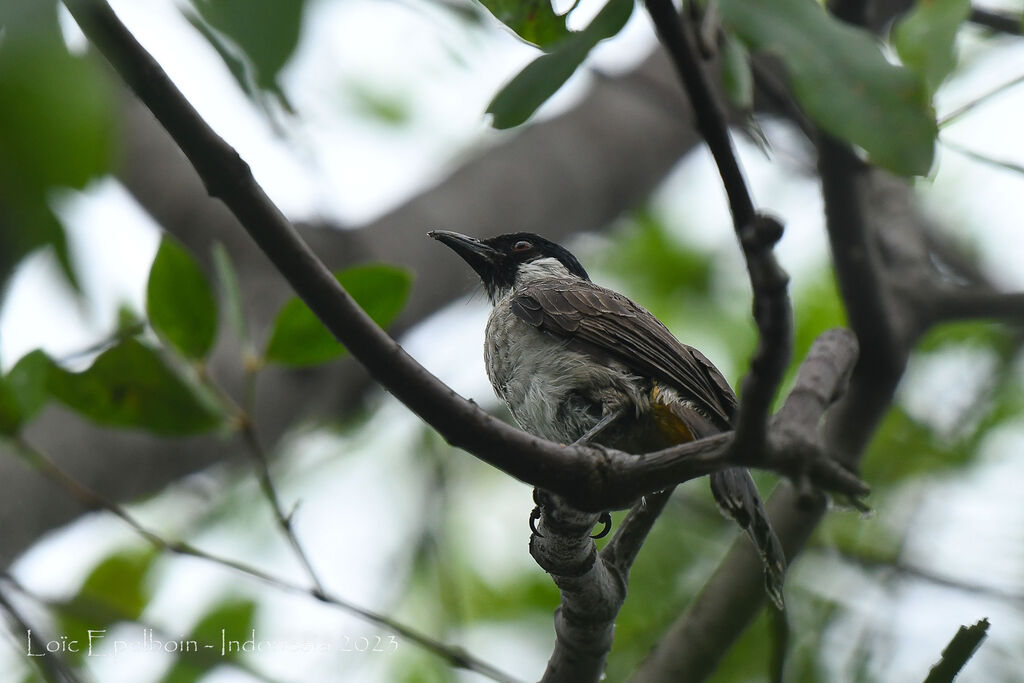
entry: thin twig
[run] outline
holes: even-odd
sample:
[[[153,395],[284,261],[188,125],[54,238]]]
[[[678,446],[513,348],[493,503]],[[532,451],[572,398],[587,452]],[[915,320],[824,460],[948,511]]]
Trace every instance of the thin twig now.
[[[995,158],[966,148],[956,143],[951,142],[944,138],[940,138],[940,142],[947,148],[980,163],[988,165],[1020,175],[1024,175],[1024,165],[1014,162]]]
[[[208,388],[217,395],[225,406],[233,415],[246,450],[253,462],[256,476],[262,493],[269,504],[279,527],[308,575],[316,591],[322,593],[324,587],[307,553],[295,534],[292,522],[292,514],[285,514],[271,474],[268,457],[260,442],[253,422],[254,378],[255,370],[246,372],[245,406],[239,406],[228,392],[208,375],[204,366],[199,366],[199,380]]]
[[[697,125],[717,165],[727,194],[735,230],[744,252],[754,295],[754,315],[759,331],[758,347],[751,361],[751,369],[743,381],[742,401],[736,425],[736,451],[745,454],[750,453],[752,445],[763,439],[772,402],[790,360],[792,327],[791,308],[787,291],[788,277],[774,258],[772,247],[782,235],[782,226],[773,219],[757,214],[729,135],[727,117],[702,67],[701,59],[688,25],[684,23],[671,0],[649,0],[646,4],[660,39],[668,51],[695,113]]]
[[[308,596],[379,626],[383,626],[443,659],[453,666],[475,672],[497,681],[510,681],[515,680],[491,665],[470,655],[460,648],[446,645],[393,619],[357,605],[331,593],[309,588],[272,575],[260,569],[232,559],[212,554],[180,541],[169,541],[142,524],[122,507],[82,485],[24,439],[18,439],[13,443],[28,464],[56,483],[89,510],[106,510],[122,520],[138,534],[158,549],[175,554],[197,558],[234,570],[283,591]]]
[[[697,126],[716,162],[727,194],[733,219],[738,230],[753,223],[755,216],[755,209],[733,149],[726,123],[727,119],[701,66],[701,61],[694,42],[682,25],[680,16],[671,0],[649,0],[646,4],[660,38],[669,53],[686,90],[696,117]]]
[[[1024,82],[1024,73],[1000,85],[962,105],[945,116],[938,120],[938,127],[941,129],[955,122],[966,114],[987,101],[996,96],[1002,94],[1007,90]]]
[[[95,605],[82,604],[81,595],[70,601],[60,601],[45,597],[30,589],[5,570],[0,570],[0,580],[9,584],[20,594],[42,607],[55,613],[74,617],[88,623],[96,620],[96,611],[88,608],[92,606],[102,610],[105,617],[114,616],[117,621],[133,623],[152,632],[166,642],[174,640],[173,636],[159,627],[141,621],[118,606],[94,601]],[[266,675],[247,663],[243,658],[225,658],[205,648],[201,647],[190,651],[183,650],[181,656],[187,655],[199,659],[211,669],[224,664],[244,672],[255,679],[269,683],[273,683],[277,680]]]
[[[1010,15],[995,11],[974,7],[971,11],[969,18],[970,22],[993,30],[1011,35],[1021,35],[1022,31],[1022,19],[1020,15]]]
[[[323,594],[325,589],[304,548],[296,536],[293,526],[291,513],[285,515],[271,475],[267,456],[260,443],[252,422],[246,418],[241,431],[241,435],[254,462],[258,481],[265,497],[270,504],[277,522],[296,555],[303,565],[315,588],[315,594]]]
[[[646,496],[634,506],[620,524],[615,536],[600,552],[602,560],[615,567],[626,576],[654,523],[664,509],[674,490],[674,487],[665,491]]]
[[[929,323],[954,320],[969,320],[990,319],[1019,324],[1024,323],[1024,292],[1002,292],[979,288],[944,288],[941,297],[933,302]]]
[[[59,654],[49,651],[45,648],[39,648],[32,657],[28,657],[29,661],[36,665],[38,672],[50,683],[82,683],[82,679]],[[32,642],[29,635],[33,632],[40,633],[40,629],[31,627],[27,620],[11,602],[4,591],[0,588],[0,610],[6,613],[13,627],[22,633],[31,647]],[[53,639],[47,638],[45,642],[49,642]]]

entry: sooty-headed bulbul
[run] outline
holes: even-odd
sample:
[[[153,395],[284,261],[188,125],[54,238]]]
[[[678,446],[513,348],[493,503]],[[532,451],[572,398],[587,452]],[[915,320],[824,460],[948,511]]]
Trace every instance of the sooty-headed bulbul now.
[[[485,366],[492,386],[523,430],[559,443],[594,443],[631,453],[646,453],[730,430],[738,402],[729,384],[713,364],[697,350],[678,341],[655,316],[623,295],[593,283],[579,261],[566,248],[532,233],[514,233],[481,240],[452,232],[437,229],[427,234],[451,248],[477,272],[493,305],[485,333]],[[770,525],[757,490],[746,469],[730,468],[710,475],[712,493],[719,507],[747,531],[763,559],[767,593],[781,609],[785,560],[782,548]]]

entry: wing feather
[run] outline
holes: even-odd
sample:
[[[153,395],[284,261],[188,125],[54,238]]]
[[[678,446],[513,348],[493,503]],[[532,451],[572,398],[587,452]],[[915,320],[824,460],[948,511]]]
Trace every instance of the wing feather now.
[[[600,354],[612,357],[639,374],[656,378],[669,384],[709,413],[724,429],[730,423],[737,405],[736,397],[725,378],[703,354],[677,340],[662,323],[649,312],[622,295],[584,280],[551,278],[530,283],[521,289],[511,302],[512,311],[523,321],[543,331],[575,341],[585,348],[590,347]]]

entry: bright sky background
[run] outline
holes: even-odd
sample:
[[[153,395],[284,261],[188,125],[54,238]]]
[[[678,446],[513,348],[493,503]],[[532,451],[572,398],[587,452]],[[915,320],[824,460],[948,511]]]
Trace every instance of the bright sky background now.
[[[328,217],[355,225],[381,213],[428,184],[469,151],[503,135],[490,129],[482,114],[493,92],[536,54],[505,31],[470,32],[428,2],[310,2],[300,50],[283,73],[283,88],[300,114],[282,140],[242,94],[213,51],[167,0],[118,0],[111,4],[212,126],[239,150],[271,197],[293,218]],[[346,538],[346,544],[369,549],[355,561],[335,556],[330,543],[309,544],[314,561],[342,596],[388,611],[390,564],[401,552],[406,524],[422,512],[422,491],[415,481],[395,481],[391,472],[417,469],[408,452],[421,434],[415,420],[391,400],[357,433],[340,437],[315,435],[295,445],[302,458],[280,485],[285,498],[303,498],[298,531],[309,538]],[[86,347],[110,331],[120,301],[142,310],[144,282],[158,241],[157,229],[115,180],[103,180],[81,193],[65,192],[54,198],[68,231],[89,304],[83,309],[61,283],[49,254],[29,258],[14,279],[0,315],[0,358],[5,368],[39,345],[59,357]],[[910,554],[957,575],[988,561],[997,569],[984,579],[1011,589],[1024,569],[1020,557],[1010,563],[1001,541],[976,530],[1024,523],[1013,484],[1020,477],[1020,459],[1008,463],[1007,454],[1024,452],[1024,429],[996,433],[986,446],[986,462],[965,481],[947,484],[926,513],[928,532]],[[948,227],[969,236],[987,266],[1007,288],[1023,288],[1021,221],[1024,212],[1024,177],[983,165],[941,147],[936,173],[917,184],[927,207]],[[772,161],[744,141],[737,142],[758,203],[783,217],[788,228],[779,255],[796,279],[825,254],[820,201],[815,181],[799,176],[783,154]],[[465,395],[490,400],[480,352],[486,308],[480,300],[456,304],[408,335],[405,344],[414,356]],[[450,514],[466,521],[465,533],[483,548],[489,571],[500,572],[532,562],[526,553],[528,489],[483,474]],[[89,517],[42,542],[16,566],[19,578],[49,595],[74,590],[79,580],[66,559],[77,556],[83,570],[132,536],[111,519]],[[979,619],[978,603],[916,590],[900,597],[893,632],[913,634],[887,681],[917,679],[951,634],[952,625]],[[695,210],[707,218],[708,230],[679,238],[725,243],[733,240],[718,181],[706,154],[698,153],[682,163],[653,201],[668,217]],[[197,562],[174,561],[150,610],[172,634],[184,631],[212,599],[239,584],[233,575]],[[981,153],[1024,165],[1024,136],[1019,135],[1024,86],[1003,94],[942,133],[943,137]],[[998,49],[983,49],[967,38],[962,53],[969,66],[939,98],[939,116],[1024,72],[1024,41],[1008,41]],[[274,598],[263,626],[270,631],[361,634],[376,629],[300,599]],[[203,538],[224,554],[243,553],[256,564],[297,576],[289,554],[267,538],[264,528],[229,521],[212,525]],[[957,381],[968,387],[980,358],[964,357],[914,364],[903,389],[909,409],[926,416],[934,403],[934,393]],[[470,650],[512,671],[541,667],[549,649],[548,634],[511,639],[482,630],[465,635]],[[644,12],[637,12],[623,36],[598,48],[592,63],[606,71],[624,71],[643,57],[653,40]],[[361,115],[348,90],[355,84],[407,103],[412,118],[404,127],[389,127]],[[139,514],[157,524],[186,500],[204,500],[203,477],[139,509]],[[145,655],[127,667],[125,660],[97,663],[97,680],[134,681],[168,663]],[[337,662],[284,657],[271,663],[267,674],[293,680],[315,680]],[[581,73],[538,116],[548,116],[573,104],[590,77]],[[382,460],[336,457],[339,451],[369,447],[387,456]],[[221,506],[255,493],[255,488],[241,483]],[[373,664],[360,659],[361,675],[374,680]],[[820,591],[840,594],[836,582],[823,579]],[[68,22],[68,41],[81,46],[75,27]],[[208,680],[243,680],[232,673],[218,673]],[[358,521],[392,519],[387,528]],[[581,11],[593,11],[600,3],[584,0]],[[0,671],[10,651],[0,646]],[[445,344],[424,343],[445,333]],[[687,206],[674,202],[685,188]],[[996,618],[1002,606],[984,612]]]

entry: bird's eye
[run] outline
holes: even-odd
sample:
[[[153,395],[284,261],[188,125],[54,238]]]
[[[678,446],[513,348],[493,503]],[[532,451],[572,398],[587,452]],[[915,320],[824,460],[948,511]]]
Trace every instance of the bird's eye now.
[[[532,242],[521,240],[514,244],[513,249],[514,252],[522,252],[527,251],[533,248]]]

